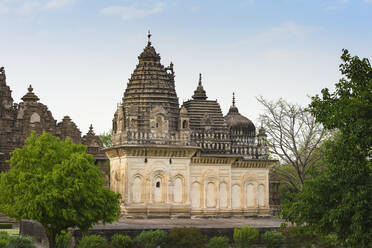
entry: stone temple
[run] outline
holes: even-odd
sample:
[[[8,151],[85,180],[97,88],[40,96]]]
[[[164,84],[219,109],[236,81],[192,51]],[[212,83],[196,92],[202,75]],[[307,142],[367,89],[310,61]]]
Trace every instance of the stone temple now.
[[[47,106],[39,102],[39,97],[35,95],[34,90],[30,84],[28,91],[22,98],[20,103],[14,103],[10,88],[7,84],[5,70],[2,66],[0,69],[0,172],[8,170],[9,166],[6,162],[10,157],[10,153],[16,148],[22,147],[25,141],[29,136],[32,130],[39,134],[46,131],[64,140],[68,137],[76,144],[81,143],[87,145],[87,152],[93,155],[96,159],[96,163],[104,171],[105,169],[104,164],[107,158],[102,151],[103,145],[100,139],[94,132],[92,126],[87,134],[82,137],[81,132],[73,121],[66,115],[61,122],[57,123]]]
[[[210,216],[217,217],[269,215],[269,168],[275,161],[268,159],[267,137],[263,128],[259,128],[257,134],[255,125],[247,118],[240,114],[234,98],[227,115],[223,116],[220,106],[216,100],[208,100],[201,74],[192,98],[180,106],[175,88],[175,76],[172,62],[167,68],[161,64],[160,57],[151,43],[149,34],[149,41],[138,58],[139,62],[129,80],[121,103],[115,113],[113,120],[112,147],[105,150],[106,154],[110,160],[110,188],[122,195],[122,213],[124,217],[203,217]]]

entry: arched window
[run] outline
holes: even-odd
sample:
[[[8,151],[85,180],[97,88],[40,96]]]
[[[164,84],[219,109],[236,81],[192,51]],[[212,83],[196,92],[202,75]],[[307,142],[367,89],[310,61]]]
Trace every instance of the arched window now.
[[[160,178],[156,178],[155,181],[154,197],[154,201],[157,202],[162,202],[162,193],[161,180]]]
[[[188,128],[188,124],[187,120],[183,120],[182,125],[182,127],[183,129]]]

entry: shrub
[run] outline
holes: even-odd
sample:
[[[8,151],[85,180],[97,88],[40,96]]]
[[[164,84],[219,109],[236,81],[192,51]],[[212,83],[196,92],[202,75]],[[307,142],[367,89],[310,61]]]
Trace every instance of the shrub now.
[[[289,248],[297,248],[301,247],[310,248],[315,241],[317,236],[313,234],[308,228],[299,226],[288,226],[290,227],[286,227],[282,228],[282,231],[286,245]]]
[[[80,241],[77,247],[80,248],[101,248],[106,247],[108,246],[107,241],[104,237],[97,235],[86,235],[88,236],[84,236]]]
[[[4,231],[0,231],[0,239],[9,240],[11,237],[8,233]]]
[[[116,234],[112,236],[111,240],[111,244],[116,248],[131,248],[133,245],[133,240],[127,235]]]
[[[0,229],[12,229],[12,223],[0,223]]]
[[[322,236],[321,236],[319,241],[319,245],[324,248],[332,248],[336,247],[341,244],[338,241],[337,235],[333,234],[328,234],[330,235]]]
[[[201,233],[200,229],[193,227],[188,228],[184,227],[182,228],[172,228],[169,233],[168,236],[167,244],[169,248],[182,248],[186,247],[199,248],[204,248],[207,243],[207,237]]]
[[[3,239],[0,238],[0,248],[8,248],[8,245],[10,241],[9,240]]]
[[[262,238],[263,240],[263,242],[266,248],[278,248],[282,246],[284,242],[284,237],[282,233],[281,232],[273,231],[271,232],[265,232]]]
[[[33,243],[31,238],[25,237],[18,237],[14,238],[11,238],[9,244],[8,243],[8,248],[36,248],[36,247]]]
[[[233,237],[234,239],[234,246],[237,248],[249,248],[258,238],[259,233],[257,229],[256,228],[252,228],[248,225],[241,228],[235,228]]]
[[[56,248],[67,248],[71,247],[72,243],[71,245],[72,238],[71,240],[71,234],[68,232],[62,232],[62,233],[56,236]]]
[[[167,233],[165,231],[159,230],[155,230],[157,231],[142,231],[135,239],[136,246],[140,248],[155,248],[158,246],[162,247],[165,246],[166,241],[167,237]]]
[[[209,241],[207,245],[207,248],[228,248],[229,243],[229,239],[227,237],[223,236],[224,237],[212,237]]]

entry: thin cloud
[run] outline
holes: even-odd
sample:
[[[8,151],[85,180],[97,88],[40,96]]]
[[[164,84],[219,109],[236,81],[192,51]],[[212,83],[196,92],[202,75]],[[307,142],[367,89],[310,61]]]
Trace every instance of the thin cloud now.
[[[147,7],[143,7],[141,8],[133,5],[131,6],[111,6],[101,9],[101,14],[106,15],[113,15],[118,16],[123,20],[141,19],[142,18],[163,12],[165,8],[165,3],[161,2],[158,2],[153,6],[149,8]]]
[[[365,3],[372,3],[372,0],[364,0]]]
[[[244,41],[241,43],[254,42],[257,44],[277,43],[284,42],[291,40],[303,40],[311,34],[320,30],[320,27],[312,26],[301,25],[291,21],[286,21],[277,26],[275,26],[267,30],[262,32],[255,35],[247,41]]]
[[[201,11],[200,10],[200,6],[194,6],[192,7],[191,8],[191,12],[194,13]]]
[[[45,3],[45,4],[43,8],[47,10],[50,9],[56,9],[63,8],[67,6],[72,5],[78,1],[76,0],[52,0]]]

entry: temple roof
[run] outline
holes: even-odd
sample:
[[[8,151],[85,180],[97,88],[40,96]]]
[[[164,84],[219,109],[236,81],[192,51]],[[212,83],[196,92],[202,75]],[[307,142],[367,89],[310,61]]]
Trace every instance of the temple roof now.
[[[208,100],[204,89],[201,82],[201,74],[200,74],[198,87],[193,96],[193,99],[188,101],[184,102],[184,106],[186,107],[188,115],[190,118],[190,128],[196,130],[194,129],[202,130],[206,128],[206,126],[210,126],[214,129],[224,129],[225,132],[227,129],[220,106],[217,101],[213,100]]]
[[[131,76],[124,94],[123,103],[124,113],[128,114],[130,111],[135,110],[138,112],[138,126],[139,130],[145,130],[150,128],[150,121],[149,123],[151,109],[157,106],[161,106],[165,111],[169,113],[169,128],[172,130],[176,130],[177,126],[177,121],[179,110],[178,98],[175,89],[174,79],[173,64],[168,67],[164,67],[160,62],[160,57],[152,45],[150,41],[148,41],[147,45],[139,57],[138,56],[139,62]]]
[[[235,95],[233,92],[233,98],[232,105],[229,110],[228,114],[224,117],[228,126],[231,128],[235,129],[236,128],[242,128],[247,130],[248,131],[254,131],[255,133],[255,127],[251,120],[250,120],[244,116],[239,113],[238,109],[235,104]]]

